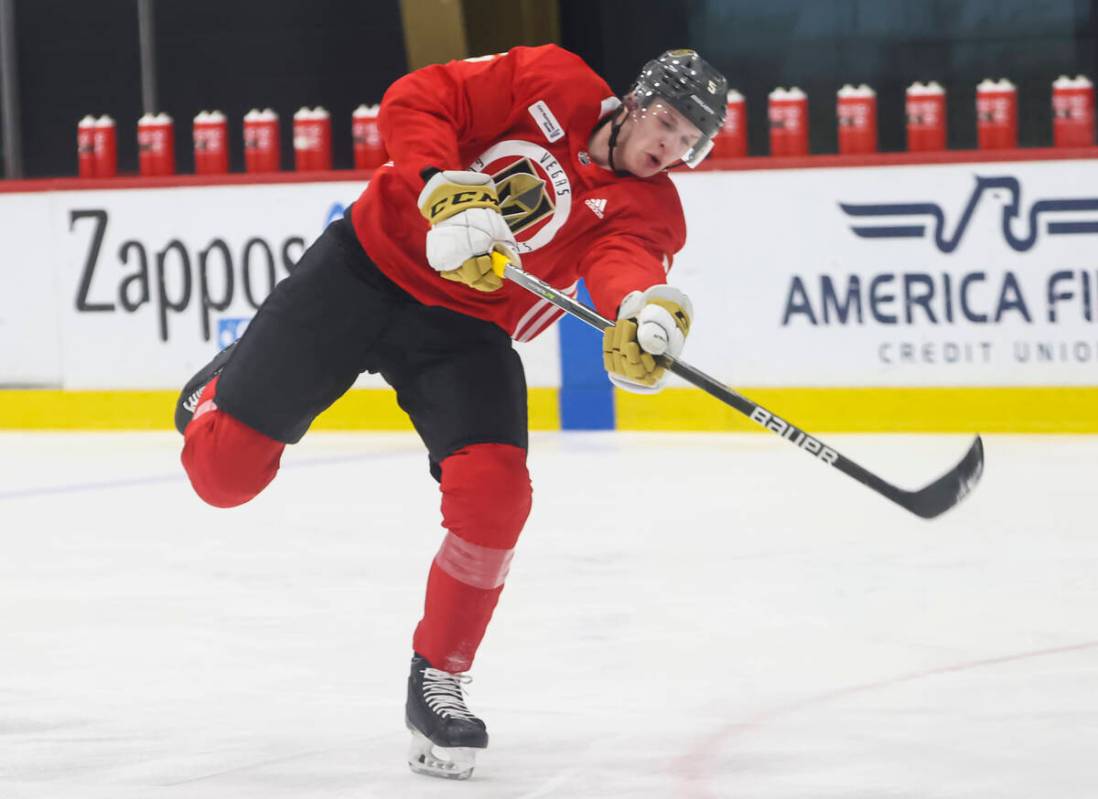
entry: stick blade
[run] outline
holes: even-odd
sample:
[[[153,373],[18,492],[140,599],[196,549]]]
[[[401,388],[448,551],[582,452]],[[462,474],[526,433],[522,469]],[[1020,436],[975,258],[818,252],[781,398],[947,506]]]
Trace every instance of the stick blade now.
[[[956,505],[975,488],[983,472],[984,454],[982,439],[977,435],[966,454],[955,467],[927,486],[915,492],[902,492],[902,496],[897,498],[898,502],[911,512],[925,519],[935,518]]]

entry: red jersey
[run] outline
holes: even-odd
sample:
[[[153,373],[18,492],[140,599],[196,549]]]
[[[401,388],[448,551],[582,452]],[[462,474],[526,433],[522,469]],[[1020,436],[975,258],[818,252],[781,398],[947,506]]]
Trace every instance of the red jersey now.
[[[588,141],[598,122],[620,105],[605,82],[575,55],[553,45],[516,48],[505,54],[427,67],[406,75],[391,85],[381,104],[379,123],[392,162],[378,169],[351,213],[358,238],[373,262],[394,282],[425,305],[441,306],[495,323],[523,342],[548,328],[562,313],[554,306],[510,282],[488,294],[443,278],[427,264],[424,242],[429,225],[419,212],[417,200],[424,183],[420,173],[427,167],[480,171],[494,177],[504,216],[516,238],[523,269],[572,296],[582,276],[600,313],[613,319],[626,293],[664,282],[672,257],[685,244],[685,224],[677,191],[665,173],[650,178],[622,177],[595,164],[587,153]]]

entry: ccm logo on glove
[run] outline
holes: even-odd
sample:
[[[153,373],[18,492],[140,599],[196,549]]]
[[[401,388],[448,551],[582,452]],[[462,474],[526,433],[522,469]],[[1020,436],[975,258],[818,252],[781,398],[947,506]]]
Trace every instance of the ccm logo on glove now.
[[[435,202],[425,211],[425,215],[430,222],[434,223],[450,217],[459,212],[472,208],[499,208],[499,201],[494,190],[488,191],[458,191],[442,198]]]
[[[628,390],[646,393],[658,391],[666,381],[666,369],[655,359],[663,353],[675,358],[680,354],[689,331],[693,312],[690,300],[683,292],[668,285],[656,285],[642,292],[634,291],[627,295],[621,303],[617,322],[604,330],[603,345],[604,365],[612,383]]]
[[[493,250],[501,252],[517,265],[521,263],[515,253],[516,245],[512,232],[499,212],[499,200],[495,185],[490,176],[472,171],[442,171],[431,176],[417,200],[422,214],[432,226],[426,237],[426,253],[429,265],[445,279],[465,284],[478,291],[491,292],[501,288],[503,279],[493,271],[490,254]]]

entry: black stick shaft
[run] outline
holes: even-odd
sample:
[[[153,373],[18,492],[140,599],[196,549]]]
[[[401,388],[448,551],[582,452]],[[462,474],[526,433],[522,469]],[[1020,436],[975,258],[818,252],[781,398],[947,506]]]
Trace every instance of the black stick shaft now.
[[[668,370],[746,416],[765,428],[894,502],[924,518],[932,518],[952,506],[971,490],[981,473],[983,460],[982,444],[978,437],[961,463],[941,478],[920,491],[907,491],[894,486],[822,442],[805,431],[686,363],[665,355],[659,359]],[[614,324],[582,303],[567,296],[535,277],[508,263],[503,271],[503,276],[601,331]]]

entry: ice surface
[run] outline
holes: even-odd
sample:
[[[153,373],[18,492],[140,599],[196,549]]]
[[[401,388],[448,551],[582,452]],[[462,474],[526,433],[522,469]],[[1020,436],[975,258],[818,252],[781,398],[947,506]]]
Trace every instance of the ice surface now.
[[[492,740],[471,782],[458,784],[412,775],[405,764],[404,682],[427,569],[441,538],[435,488],[419,443],[412,435],[311,435],[287,453],[281,475],[263,495],[239,510],[210,509],[193,496],[178,465],[178,436],[154,434],[0,434],[0,791],[2,799],[81,799],[377,797],[691,797],[894,799],[1098,797],[1098,533],[1094,503],[1098,438],[988,436],[984,483],[962,505],[932,523],[917,519],[774,437],[765,435],[543,434],[531,440],[535,501],[502,601],[474,668],[468,704],[487,721]],[[918,488],[955,463],[969,442],[964,436],[828,436],[825,441],[901,486]]]

